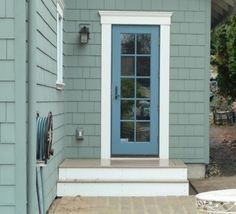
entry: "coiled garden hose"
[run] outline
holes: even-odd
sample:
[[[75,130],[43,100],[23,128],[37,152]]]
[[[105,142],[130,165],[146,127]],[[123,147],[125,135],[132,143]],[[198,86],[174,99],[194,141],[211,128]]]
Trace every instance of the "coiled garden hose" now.
[[[37,116],[37,156],[36,154],[37,158],[38,161],[47,163],[47,161],[54,152],[52,148],[52,135],[53,127],[52,114],[53,113],[49,112],[48,117],[40,117],[38,113]]]

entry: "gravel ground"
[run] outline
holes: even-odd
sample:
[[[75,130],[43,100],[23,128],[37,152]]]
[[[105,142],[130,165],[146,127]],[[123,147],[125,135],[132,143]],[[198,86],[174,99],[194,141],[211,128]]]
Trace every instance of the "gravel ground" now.
[[[234,126],[212,126],[210,129],[210,163],[207,167],[206,175],[207,177],[218,176],[232,176],[236,175],[236,125],[232,125]]]

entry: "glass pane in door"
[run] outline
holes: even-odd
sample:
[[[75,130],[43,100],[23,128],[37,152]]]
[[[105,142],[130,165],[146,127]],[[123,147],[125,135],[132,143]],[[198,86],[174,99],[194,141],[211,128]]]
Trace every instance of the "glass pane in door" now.
[[[121,34],[121,53],[124,54],[134,54],[135,50],[135,35],[133,34]]]
[[[134,75],[135,67],[135,58],[131,56],[122,56],[121,59],[121,75],[124,76],[132,76]]]
[[[137,76],[150,76],[150,56],[138,56],[137,59]]]
[[[122,100],[121,103],[121,120],[133,120],[134,118],[134,100]]]
[[[137,100],[136,103],[136,120],[150,120],[150,101],[148,100]]]
[[[136,142],[149,142],[150,140],[150,123],[148,122],[139,122],[137,123],[136,124]]]
[[[134,123],[132,122],[121,122],[121,142],[133,142],[134,140]]]
[[[121,98],[133,98],[134,96],[134,91],[135,89],[134,85],[135,83],[133,78],[122,78],[121,81]]]
[[[150,54],[151,48],[151,34],[137,34],[137,53],[140,54]]]

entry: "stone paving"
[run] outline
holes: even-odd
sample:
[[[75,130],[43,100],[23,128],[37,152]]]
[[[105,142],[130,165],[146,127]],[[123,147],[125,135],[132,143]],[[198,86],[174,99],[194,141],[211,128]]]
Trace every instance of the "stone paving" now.
[[[65,197],[56,199],[49,210],[48,214],[199,214],[203,212],[196,210],[195,203],[195,195],[184,197]],[[195,189],[198,193],[208,191],[223,189],[236,188],[236,176],[232,176],[228,177],[224,176],[219,176],[206,179],[196,180],[190,180]],[[194,192],[190,190],[190,194],[194,194]]]
[[[200,214],[201,212],[196,210],[195,205],[195,196],[189,196],[187,197],[96,197],[92,198],[86,197],[64,197],[56,200],[51,207],[48,214]]]

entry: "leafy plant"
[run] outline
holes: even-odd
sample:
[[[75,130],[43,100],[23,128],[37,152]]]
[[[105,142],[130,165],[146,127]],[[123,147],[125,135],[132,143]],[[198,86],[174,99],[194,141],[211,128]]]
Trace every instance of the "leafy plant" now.
[[[218,81],[219,93],[223,96],[228,97],[232,101],[236,101],[236,15],[235,15],[228,18],[225,23],[217,28],[212,34],[211,53],[215,55],[211,59],[212,64],[216,64],[218,68]]]

